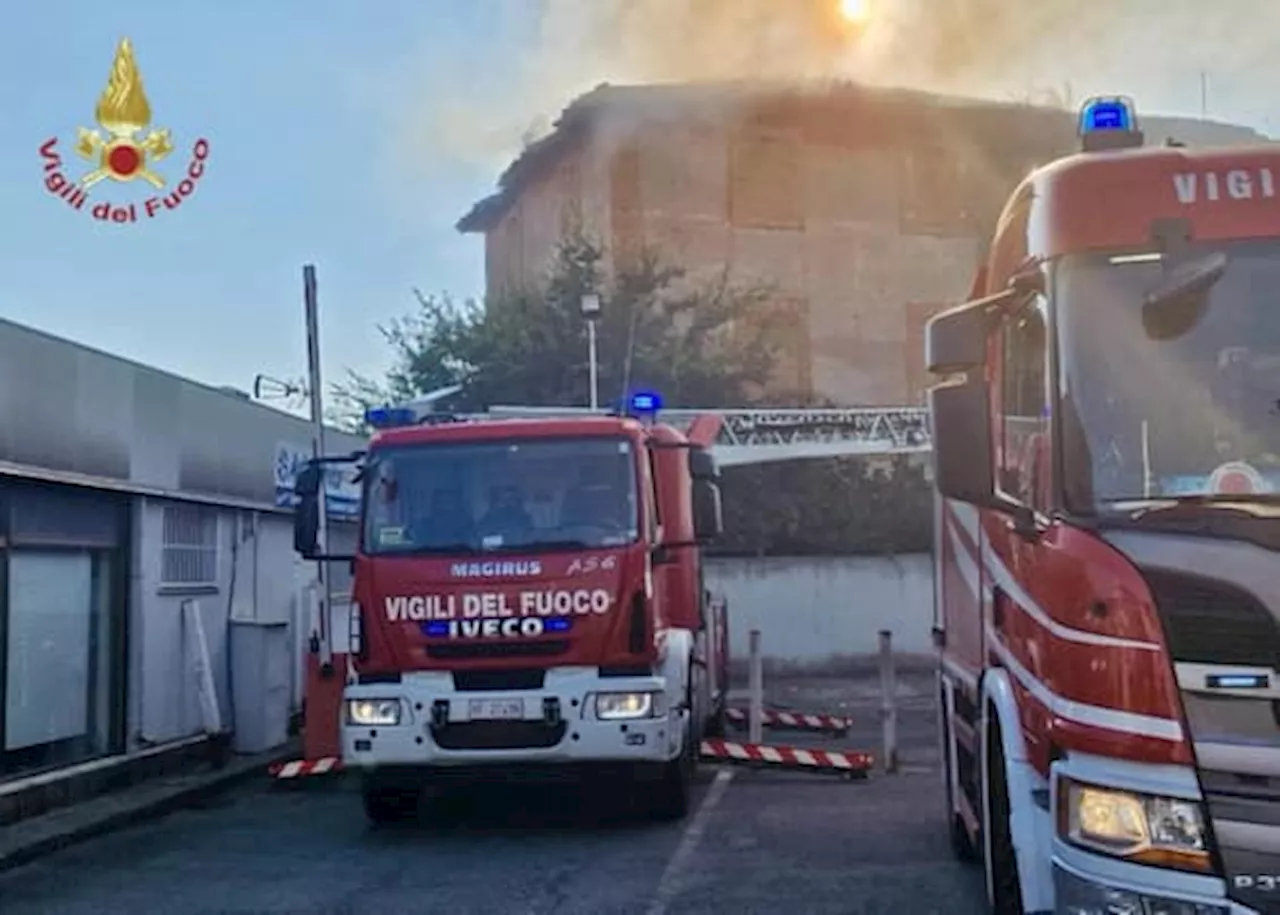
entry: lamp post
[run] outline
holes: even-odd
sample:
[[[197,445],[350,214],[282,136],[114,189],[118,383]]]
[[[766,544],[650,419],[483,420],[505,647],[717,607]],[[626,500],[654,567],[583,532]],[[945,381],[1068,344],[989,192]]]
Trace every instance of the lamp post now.
[[[580,306],[582,314],[587,323],[588,331],[588,349],[590,400],[590,409],[594,411],[598,409],[598,370],[596,324],[601,308],[599,294],[587,293],[581,297]]]

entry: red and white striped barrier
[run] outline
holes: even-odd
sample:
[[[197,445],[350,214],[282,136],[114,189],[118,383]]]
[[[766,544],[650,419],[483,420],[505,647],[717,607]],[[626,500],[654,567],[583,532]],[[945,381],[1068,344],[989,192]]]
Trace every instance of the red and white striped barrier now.
[[[763,726],[779,730],[798,730],[817,731],[842,735],[848,732],[854,721],[847,717],[822,714],[812,714],[775,710],[764,710],[762,718]],[[736,726],[744,728],[748,726],[750,713],[745,708],[728,708],[726,713],[728,720]]]
[[[701,745],[701,756],[705,759],[724,761],[732,763],[761,764],[782,768],[832,772],[854,775],[862,775],[872,768],[874,761],[870,754],[858,751],[836,751],[733,742],[720,739],[705,739]]]
[[[278,779],[292,779],[306,776],[332,774],[342,770],[341,758],[329,756],[313,760],[297,760],[276,764],[269,768],[269,774]]]

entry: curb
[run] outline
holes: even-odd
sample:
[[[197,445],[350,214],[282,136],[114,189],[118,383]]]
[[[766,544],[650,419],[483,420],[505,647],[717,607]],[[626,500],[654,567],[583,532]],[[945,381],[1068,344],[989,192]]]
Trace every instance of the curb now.
[[[5,831],[35,833],[25,838],[15,836],[12,842],[0,841],[0,872],[11,870],[78,843],[170,814],[217,795],[243,782],[262,775],[269,765],[293,758],[297,754],[296,741],[292,740],[279,750],[231,763],[219,770],[187,776],[188,783],[176,786],[148,785],[145,781],[121,792],[103,795],[80,804],[59,809],[28,821],[11,824]],[[102,807],[100,815],[85,815],[93,805]],[[131,790],[141,795],[129,797]],[[82,815],[77,822],[75,815],[78,811]]]

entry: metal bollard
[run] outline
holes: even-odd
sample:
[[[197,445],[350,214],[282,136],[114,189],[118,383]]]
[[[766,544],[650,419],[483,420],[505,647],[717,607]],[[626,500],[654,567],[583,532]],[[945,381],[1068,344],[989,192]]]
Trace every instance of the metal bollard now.
[[[749,634],[749,743],[762,744],[763,732],[763,681],[762,660],[760,648],[761,634],[758,629],[752,629]]]
[[[882,629],[879,633],[879,662],[880,672],[882,735],[883,749],[882,756],[884,771],[888,773],[896,772],[898,767],[897,752],[897,715],[896,692],[896,673],[892,651],[892,632]]]

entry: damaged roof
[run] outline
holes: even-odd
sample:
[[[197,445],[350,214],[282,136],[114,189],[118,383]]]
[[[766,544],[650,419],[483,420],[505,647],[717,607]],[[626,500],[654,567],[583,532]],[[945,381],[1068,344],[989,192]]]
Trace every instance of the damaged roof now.
[[[604,115],[657,114],[666,117],[686,117],[697,114],[726,115],[736,103],[764,106],[802,102],[862,102],[900,111],[915,110],[924,116],[930,113],[970,113],[984,119],[995,116],[1008,124],[1015,119],[1023,129],[1017,132],[1044,140],[1045,130],[1074,132],[1075,114],[1059,108],[930,93],[917,90],[869,86],[847,81],[809,84],[744,82],[682,83],[619,86],[603,83],[569,103],[547,135],[527,145],[499,177],[496,192],[477,202],[455,225],[461,233],[484,233],[493,228],[530,183],[553,169],[566,153],[585,141]],[[1141,120],[1150,142],[1160,142],[1162,137],[1172,135],[1193,145],[1230,142],[1249,143],[1269,140],[1250,128],[1199,119],[1147,116]]]

